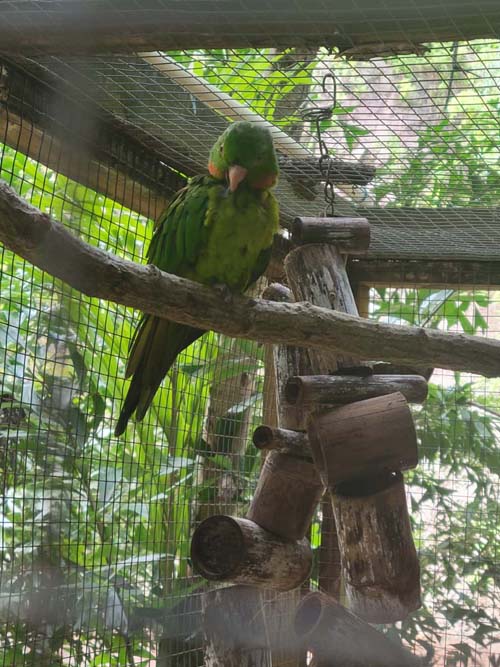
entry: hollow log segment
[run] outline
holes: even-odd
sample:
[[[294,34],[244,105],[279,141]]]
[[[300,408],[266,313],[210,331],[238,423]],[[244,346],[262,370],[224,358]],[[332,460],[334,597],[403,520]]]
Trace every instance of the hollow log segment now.
[[[364,218],[323,218],[297,217],[292,224],[292,242],[298,245],[322,243],[335,244],[338,250],[344,254],[362,254],[368,250],[370,243],[370,223]]]
[[[372,478],[381,473],[410,469],[416,466],[418,462],[417,440],[412,415],[402,393],[394,393],[389,395],[373,398],[332,409],[323,413],[313,414],[309,421],[308,435],[315,462],[326,485],[331,489],[342,482],[347,482],[365,477]]]
[[[191,556],[194,569],[206,579],[214,581],[244,584],[282,591],[291,590],[299,586],[309,575],[312,564],[312,551],[307,538],[296,541],[287,541],[265,530],[251,520],[221,515],[215,515],[202,522],[196,529],[193,535],[191,545]]]
[[[285,398],[289,404],[308,409],[322,405],[342,405],[396,392],[400,392],[409,403],[423,403],[427,397],[428,387],[424,377],[417,375],[372,375],[365,377],[334,375],[322,376],[298,376],[290,378],[286,384],[285,391]]]
[[[324,486],[313,463],[279,451],[270,451],[265,460],[253,498],[248,511],[247,517],[268,531],[286,540],[301,540],[307,533],[317,505],[324,491]]]
[[[345,262],[336,246],[325,244],[299,246],[285,258],[285,269],[290,286],[296,300],[304,300],[314,305],[358,316],[357,307],[345,269]],[[335,519],[330,499],[324,496],[321,505],[321,510],[323,518],[321,526],[321,544],[318,556],[319,583],[322,589],[337,597],[340,595],[341,572],[341,556],[336,532]],[[309,370],[302,375],[314,375],[334,372],[340,367],[359,365],[359,357],[325,351],[317,351],[309,348],[307,351]],[[296,414],[295,428],[306,428],[309,411],[303,406],[295,404],[290,411]],[[363,229],[365,243],[367,226],[363,224],[346,229],[346,225],[332,226],[333,221],[329,220],[327,226],[322,228],[335,229],[345,235]],[[308,234],[301,233],[305,231],[309,232],[315,227],[314,221],[309,225],[305,219],[296,219],[295,224],[295,237],[299,231],[306,239]],[[288,406],[284,395],[284,407]]]
[[[299,457],[311,457],[311,451],[306,433],[292,430],[262,425],[255,429],[252,437],[253,443],[258,449],[265,450],[279,450],[285,453],[295,455]]]
[[[322,593],[314,592],[304,597],[296,611],[294,626],[296,634],[306,648],[312,650],[317,661],[327,665],[344,665],[350,667],[418,667],[421,663],[418,658],[348,611],[332,598]]]
[[[413,541],[407,507],[403,475],[398,472],[381,475],[373,479],[363,479],[338,485],[332,496],[332,501],[341,549],[346,598],[349,609],[365,620],[374,623],[390,623],[403,620],[410,612],[420,608],[420,571],[418,558]]]
[[[202,597],[202,614],[204,635],[205,663],[206,667],[271,667],[272,663],[267,634],[266,621],[261,598],[262,591],[249,586],[238,585],[206,592]]]

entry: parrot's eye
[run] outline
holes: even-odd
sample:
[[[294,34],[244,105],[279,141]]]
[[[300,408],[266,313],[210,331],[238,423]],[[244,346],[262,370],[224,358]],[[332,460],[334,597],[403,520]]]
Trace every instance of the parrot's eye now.
[[[224,151],[224,144],[221,144],[220,149],[219,148],[220,155],[223,155]]]

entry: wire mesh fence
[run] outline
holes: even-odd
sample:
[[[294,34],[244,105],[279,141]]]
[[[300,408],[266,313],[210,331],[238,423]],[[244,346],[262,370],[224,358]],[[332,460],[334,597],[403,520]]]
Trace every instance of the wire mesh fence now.
[[[256,483],[262,457],[248,439],[265,412],[263,346],[209,333],[181,354],[143,422],[130,425],[123,439],[114,438],[113,430],[126,387],[125,362],[137,317],[123,307],[83,296],[4,250],[2,255],[0,445],[1,541],[0,606],[2,665],[202,665],[201,598],[209,584],[194,575],[189,557],[190,537],[199,520],[216,513],[244,515]],[[337,58],[320,48],[221,50],[132,56],[5,58],[0,81],[0,173],[22,196],[94,245],[141,262],[161,206],[188,176],[204,169],[209,147],[227,122],[250,109],[292,139],[275,133],[283,170],[278,192],[285,224],[296,214],[320,214],[324,208],[314,126],[302,118],[306,108],[331,104],[331,91],[322,89],[324,74],[334,71],[338,88],[336,109],[320,129],[338,165],[335,210],[338,215],[366,215],[374,227],[371,258],[411,259],[422,258],[500,259],[498,216],[499,42],[433,44],[426,53],[360,62]],[[385,630],[408,643],[432,665],[498,665],[500,636],[498,527],[500,500],[498,381],[437,371],[432,374],[428,403],[414,412],[419,437],[421,465],[407,476],[410,511],[422,568],[424,607],[405,621]],[[387,280],[364,296],[370,318],[500,337],[498,283],[479,287],[457,280],[455,271],[437,287],[410,284],[411,269],[402,261],[400,281]],[[310,531],[315,560],[310,586],[317,586],[322,564],[321,510]],[[194,76],[206,80],[201,93]]]

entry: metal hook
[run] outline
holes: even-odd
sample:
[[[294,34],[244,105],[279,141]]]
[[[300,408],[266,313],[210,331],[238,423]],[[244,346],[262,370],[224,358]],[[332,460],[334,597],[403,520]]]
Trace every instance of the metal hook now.
[[[322,90],[324,94],[328,94],[331,99],[331,104],[327,106],[317,107],[307,109],[302,113],[303,118],[315,124],[320,154],[318,162],[319,169],[322,176],[325,180],[324,191],[325,205],[326,203],[325,216],[334,217],[335,193],[332,177],[333,165],[333,160],[329,152],[328,147],[322,136],[321,122],[330,119],[334,110],[337,105],[337,83],[335,75],[331,71],[324,75],[322,82]],[[329,92],[327,83],[330,79],[333,84],[333,90]]]

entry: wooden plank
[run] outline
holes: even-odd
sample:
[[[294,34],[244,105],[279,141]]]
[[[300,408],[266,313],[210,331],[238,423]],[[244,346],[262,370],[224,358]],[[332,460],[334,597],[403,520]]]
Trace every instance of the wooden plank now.
[[[497,37],[500,33],[500,11],[497,0],[444,0],[438,3],[426,3],[424,7],[415,2],[404,3],[399,0],[387,0],[383,3],[375,3],[371,0],[337,3],[333,7],[322,0],[312,0],[290,3],[280,0],[255,0],[230,4],[227,0],[170,2],[150,0],[140,5],[132,0],[113,1],[103,0],[76,0],[70,3],[48,0],[42,3],[33,0],[11,1],[2,10],[0,25],[0,43],[4,52],[68,54],[106,52],[130,52],[146,50],[282,47],[316,45],[355,50],[354,54],[415,51],[418,43],[445,40],[462,40]],[[369,49],[359,47],[369,45]]]
[[[76,149],[69,150],[62,141],[33,125],[30,121],[4,109],[0,109],[0,141],[38,162],[69,178],[106,196],[116,202],[149,218],[155,219],[166,206],[168,200],[142,185],[126,174],[95,159],[80,146],[80,152]]]
[[[351,281],[356,287],[358,292],[364,286],[383,287],[424,287],[460,289],[477,289],[500,288],[500,261],[442,260],[408,260],[386,259],[351,259],[348,265],[348,273]]]

